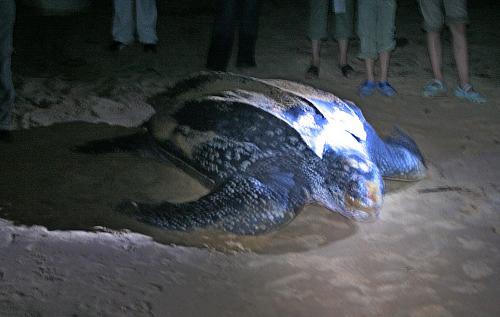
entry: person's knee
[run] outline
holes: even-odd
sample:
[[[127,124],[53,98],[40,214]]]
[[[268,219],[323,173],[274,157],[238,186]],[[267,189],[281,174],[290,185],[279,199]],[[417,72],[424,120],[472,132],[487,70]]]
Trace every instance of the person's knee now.
[[[438,31],[427,31],[426,34],[427,38],[431,40],[439,40],[441,35],[441,31],[440,30]]]
[[[449,28],[452,33],[455,37],[455,35],[463,36],[465,33],[465,24],[460,22],[456,22],[458,23],[451,23],[449,24]]]

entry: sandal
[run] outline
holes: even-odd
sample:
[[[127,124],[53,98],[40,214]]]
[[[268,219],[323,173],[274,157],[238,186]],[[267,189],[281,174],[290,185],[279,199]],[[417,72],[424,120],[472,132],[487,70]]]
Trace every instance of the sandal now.
[[[347,78],[349,78],[352,73],[354,73],[354,69],[348,64],[344,64],[346,65],[339,65],[339,67],[341,71],[343,76]]]
[[[457,87],[454,92],[455,96],[461,99],[467,100],[467,101],[475,103],[484,103],[487,101],[486,98],[479,93],[473,90],[472,86],[469,84],[467,84],[462,87]]]
[[[305,75],[306,79],[317,79],[319,76],[319,67],[312,65],[307,69],[307,70]]]
[[[362,97],[366,97],[372,95],[376,88],[376,84],[374,81],[366,80],[361,85],[358,90],[359,95]]]
[[[445,83],[439,80],[435,79],[430,82],[424,86],[422,93],[423,97],[437,97],[446,95],[447,89]]]
[[[377,84],[377,88],[380,93],[385,96],[390,97],[396,95],[396,90],[390,85],[388,81],[383,81],[385,82],[380,82]]]

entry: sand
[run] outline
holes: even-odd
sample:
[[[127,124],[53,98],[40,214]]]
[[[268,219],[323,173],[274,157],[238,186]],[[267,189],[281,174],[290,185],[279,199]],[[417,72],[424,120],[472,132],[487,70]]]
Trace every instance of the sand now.
[[[174,166],[119,153],[93,157],[72,152],[71,148],[88,140],[132,133],[154,113],[146,100],[185,75],[203,69],[212,19],[209,2],[186,1],[181,4],[161,3],[158,30],[160,41],[158,54],[145,54],[137,44],[117,54],[109,53],[111,4],[97,1],[88,13],[67,17],[44,17],[19,5],[13,69],[17,95],[14,142],[0,146],[0,316],[426,316],[500,316],[500,115],[500,85],[499,3],[485,0],[470,3],[471,24],[468,30],[473,85],[489,99],[485,105],[468,104],[452,96],[429,100],[420,96],[420,88],[432,77],[415,0],[398,1],[397,34],[410,42],[394,52],[389,76],[399,95],[391,99],[377,95],[361,100],[355,91],[362,78],[362,63],[355,58],[359,44],[353,42],[350,61],[359,73],[353,78],[344,80],[336,66],[336,44],[332,41],[325,42],[319,80],[304,80],[310,52],[307,34],[307,1],[274,0],[264,3],[257,53],[258,68],[245,73],[262,78],[283,78],[308,83],[358,103],[369,122],[384,135],[396,124],[414,136],[426,158],[429,169],[428,178],[388,193],[379,219],[371,223],[353,223],[315,206],[308,206],[294,222],[277,232],[259,237],[237,237],[209,232],[177,234],[151,228],[114,213],[113,208],[122,198],[180,201],[194,199],[207,191],[203,185]],[[449,86],[453,89],[456,79],[449,32],[444,33],[444,69]],[[241,72],[231,65],[230,71]]]

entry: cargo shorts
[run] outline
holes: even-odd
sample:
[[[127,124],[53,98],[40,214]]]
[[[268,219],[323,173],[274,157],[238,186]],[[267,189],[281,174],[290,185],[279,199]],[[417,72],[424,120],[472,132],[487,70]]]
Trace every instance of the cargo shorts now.
[[[328,20],[331,2],[331,0],[310,0],[310,6],[309,31],[308,35],[311,40],[319,40],[328,38],[330,33]],[[354,32],[354,4],[355,0],[346,0],[346,13],[333,13],[335,21],[335,29],[334,36],[336,40],[353,38]]]
[[[427,31],[440,31],[445,23],[448,25],[458,23],[468,23],[467,7],[466,0],[418,0],[420,10],[424,19],[423,24],[423,28]]]
[[[359,58],[364,59],[370,58],[371,59],[376,58],[380,53],[392,51],[395,47],[395,18],[397,5],[396,0],[358,0],[358,35],[360,39],[360,52],[358,55]]]

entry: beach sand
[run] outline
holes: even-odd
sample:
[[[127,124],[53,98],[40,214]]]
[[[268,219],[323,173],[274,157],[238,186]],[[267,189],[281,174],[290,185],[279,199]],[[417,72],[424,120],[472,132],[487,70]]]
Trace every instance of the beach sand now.
[[[12,70],[17,94],[13,143],[0,145],[0,316],[489,316],[500,316],[500,102],[500,55],[499,2],[485,0],[470,2],[470,25],[468,29],[472,80],[474,87],[488,98],[488,103],[476,106],[453,97],[456,78],[449,31],[443,33],[444,70],[450,90],[448,96],[429,100],[420,96],[422,86],[431,78],[424,33],[420,29],[421,18],[415,0],[398,1],[397,36],[409,40],[407,45],[394,50],[389,77],[398,94],[391,99],[377,95],[362,100],[355,92],[363,77],[363,63],[356,58],[360,44],[353,40],[349,60],[358,73],[351,79],[343,78],[337,66],[337,45],[332,39],[323,44],[320,79],[304,79],[310,56],[310,44],[307,38],[307,1],[265,0],[261,16],[257,52],[257,68],[244,71],[248,75],[263,78],[282,78],[307,83],[357,103],[367,119],[383,136],[397,124],[415,138],[429,166],[428,178],[387,193],[379,220],[369,223],[354,223],[316,206],[308,206],[294,221],[278,231],[258,237],[240,237],[208,231],[174,233],[140,224],[113,211],[121,199],[185,201],[204,195],[208,188],[175,166],[121,153],[92,156],[71,151],[74,147],[87,141],[134,133],[155,112],[146,100],[183,77],[204,68],[212,20],[211,2],[191,0],[180,3],[159,2],[158,32],[160,40],[157,54],[144,53],[138,43],[116,53],[109,52],[111,13],[110,3],[96,0],[89,11],[73,16],[49,17],[19,5]],[[232,61],[229,71],[240,73]]]

